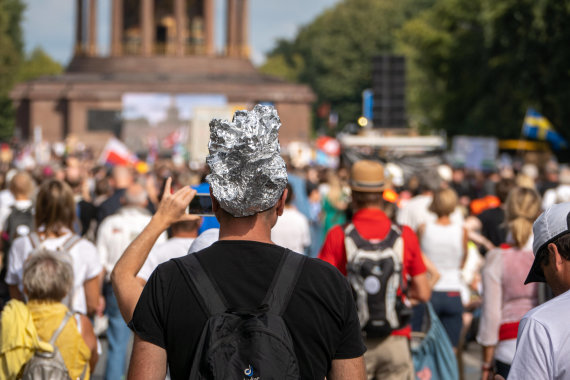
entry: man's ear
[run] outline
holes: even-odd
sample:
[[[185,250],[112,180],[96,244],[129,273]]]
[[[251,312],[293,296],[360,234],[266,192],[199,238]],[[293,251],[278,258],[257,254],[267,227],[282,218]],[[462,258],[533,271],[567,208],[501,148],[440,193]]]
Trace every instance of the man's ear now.
[[[283,214],[284,209],[285,205],[285,201],[287,197],[288,191],[288,189],[285,189],[282,195],[278,201],[276,207],[277,215],[280,216]]]
[[[212,188],[209,189],[209,190],[212,203],[212,209],[214,213],[215,214],[220,208],[219,202],[216,199],[213,195],[212,190]]]
[[[552,257],[554,261],[554,267],[558,269],[563,265],[563,259],[558,250],[558,247],[553,243],[549,243],[547,247],[548,251],[553,254]]]

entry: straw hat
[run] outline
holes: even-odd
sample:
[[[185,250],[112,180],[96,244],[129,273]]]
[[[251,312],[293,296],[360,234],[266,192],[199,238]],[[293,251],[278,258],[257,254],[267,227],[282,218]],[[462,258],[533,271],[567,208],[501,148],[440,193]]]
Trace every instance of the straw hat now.
[[[352,190],[363,192],[380,192],[384,190],[386,185],[384,174],[384,166],[377,162],[369,160],[361,160],[354,164],[351,169],[351,178],[350,185]]]

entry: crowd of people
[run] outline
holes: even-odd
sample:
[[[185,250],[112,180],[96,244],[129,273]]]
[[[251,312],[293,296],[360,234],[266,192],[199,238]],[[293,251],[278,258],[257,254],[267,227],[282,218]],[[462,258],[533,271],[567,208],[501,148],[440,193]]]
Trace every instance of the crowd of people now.
[[[230,317],[263,320],[259,315],[278,315],[271,328],[284,321],[286,336],[270,347],[293,345],[280,358],[291,356],[286,367],[258,363],[235,364],[240,376],[283,371],[295,378],[357,379],[414,379],[423,373],[409,345],[413,336],[425,338],[430,327],[424,305],[428,302],[446,332],[444,346],[460,359],[462,347],[474,341],[482,346],[482,380],[495,373],[505,378],[561,379],[570,377],[570,369],[563,359],[570,330],[563,325],[570,284],[570,170],[551,161],[483,173],[445,165],[412,175],[397,186],[380,160],[366,159],[343,164],[341,168],[293,167],[287,157],[281,158],[275,128],[263,115],[276,112],[270,107],[256,107],[254,111],[236,113],[236,118],[255,119],[274,140],[247,135],[225,140],[222,123],[211,127],[220,140],[210,146],[209,165],[197,170],[160,159],[151,167],[106,166],[80,155],[54,156],[50,163],[17,169],[7,164],[1,176],[0,213],[2,260],[0,362],[1,378],[18,379],[37,351],[58,351],[72,379],[89,379],[101,352],[97,336],[109,340],[104,379],[120,379],[126,374],[128,346],[134,331],[133,351],[128,375],[130,379],[215,378],[213,368],[195,363],[213,359],[204,353],[220,329],[207,330],[214,323],[231,324]],[[188,204],[199,193],[212,193],[212,216],[188,215]],[[433,367],[433,378],[455,376]],[[235,342],[237,351],[246,349]]]

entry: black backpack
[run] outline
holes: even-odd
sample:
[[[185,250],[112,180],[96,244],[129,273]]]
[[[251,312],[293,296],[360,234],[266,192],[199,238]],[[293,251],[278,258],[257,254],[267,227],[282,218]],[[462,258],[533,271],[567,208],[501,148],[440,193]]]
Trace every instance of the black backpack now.
[[[205,325],[193,359],[190,375],[190,380],[206,379],[243,380],[300,379],[299,365],[295,353],[292,338],[282,317],[290,298],[305,259],[302,255],[285,250],[269,290],[262,303],[258,308],[253,310],[228,308],[223,296],[216,288],[194,255],[174,260],[179,267],[190,287],[195,293],[209,317]]]
[[[403,264],[403,241],[400,228],[393,223],[387,237],[381,241],[370,241],[362,238],[352,223],[345,228],[345,244],[347,259],[347,276],[355,297],[360,324],[364,334],[369,338],[382,338],[388,336],[392,331],[405,327],[411,318],[411,307],[405,297],[406,289],[404,285],[402,270]],[[398,294],[398,289],[401,289],[402,294]]]
[[[18,237],[28,235],[33,229],[33,218],[32,205],[28,208],[24,209],[19,209],[13,206],[12,205],[12,210],[6,221],[4,230],[7,234],[8,242],[10,244]]]

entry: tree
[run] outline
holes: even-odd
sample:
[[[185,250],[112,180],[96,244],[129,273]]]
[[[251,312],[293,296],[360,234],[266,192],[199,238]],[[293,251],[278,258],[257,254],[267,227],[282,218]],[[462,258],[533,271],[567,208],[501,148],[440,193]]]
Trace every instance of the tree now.
[[[54,60],[41,48],[35,48],[20,66],[18,71],[17,80],[18,82],[22,82],[32,80],[42,76],[60,74],[63,70],[62,65]]]
[[[436,0],[344,0],[319,16],[312,22],[301,29],[293,42],[280,41],[277,46],[268,56],[268,60],[261,70],[267,73],[277,74],[286,79],[294,79],[298,82],[309,84],[318,96],[318,103],[330,103],[332,110],[338,113],[340,126],[357,119],[361,112],[361,95],[363,90],[371,86],[371,69],[372,57],[379,54],[395,52],[396,43],[395,33],[404,22],[432,4]]]
[[[450,134],[481,134],[507,138],[516,138],[520,136],[523,118],[527,107],[534,106],[552,121],[562,134],[566,130],[565,126],[570,120],[570,111],[566,105],[570,99],[570,73],[567,68],[570,57],[566,47],[570,38],[570,29],[566,21],[570,15],[570,8],[567,1],[549,0],[438,0],[435,5],[404,25],[399,33],[400,48],[409,59],[409,112],[417,123],[431,129],[444,129]]]
[[[0,140],[5,140],[11,138],[13,134],[15,112],[9,94],[14,85],[19,82],[31,80],[44,75],[55,75],[62,72],[62,66],[54,60],[40,48],[35,48],[28,57],[24,57],[23,48],[24,48],[21,25],[22,17],[25,7],[21,0],[0,0],[0,47],[0,92]]]
[[[18,69],[22,59],[23,44],[20,24],[24,8],[24,5],[21,0],[0,0],[0,47],[0,87],[0,138],[5,138],[11,136],[13,129],[14,111],[9,98],[9,92],[15,82]]]

